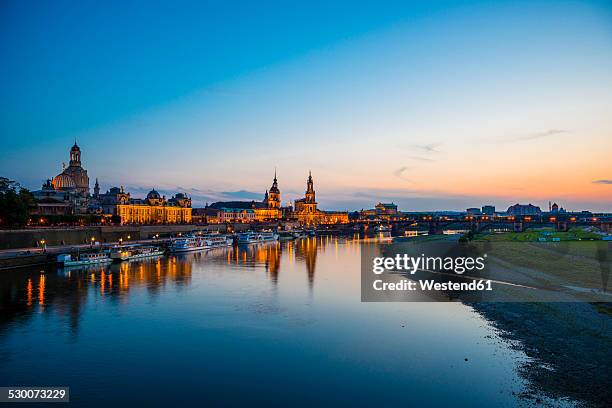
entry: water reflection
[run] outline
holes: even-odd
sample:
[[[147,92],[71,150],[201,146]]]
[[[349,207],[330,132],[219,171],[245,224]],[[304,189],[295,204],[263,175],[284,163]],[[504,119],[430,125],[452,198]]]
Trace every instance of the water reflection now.
[[[155,395],[145,392],[151,389],[182,389],[184,402],[200,401],[203,389],[210,405],[245,405],[254,400],[269,405],[298,398],[310,406],[351,399],[359,405],[403,405],[410,394],[416,405],[441,406],[448,405],[515,406],[526,381],[542,384],[516,369],[525,353],[500,341],[492,325],[474,313],[474,308],[457,303],[392,303],[366,304],[360,302],[360,256],[363,250],[382,251],[381,242],[323,236],[286,242],[216,249],[211,251],[71,270],[53,268],[3,271],[0,277],[0,376],[18,384],[68,383],[78,406],[125,404],[127,399],[139,405],[162,405],[176,404],[176,394]],[[142,378],[143,392],[123,389],[117,371],[125,372],[125,378]],[[550,329],[533,348],[548,344],[560,331]],[[230,383],[240,391],[229,396],[223,391]],[[317,376],[317,389],[301,386]],[[503,322],[502,317],[489,312],[486,317]],[[97,398],[112,389],[109,401]],[[529,310],[530,317],[544,312]],[[610,354],[600,351],[602,361]],[[588,345],[577,350],[588,352]],[[512,320],[524,322],[512,314]]]
[[[168,285],[177,288],[190,286],[194,268],[203,267],[207,264],[255,269],[263,268],[273,284],[277,285],[281,269],[281,258],[285,257],[291,266],[302,263],[306,269],[308,286],[311,290],[314,284],[317,258],[317,252],[331,246],[337,249],[338,237],[313,237],[283,243],[278,242],[214,249],[206,252],[167,256],[161,256],[153,259],[68,269],[49,267],[42,270],[36,269],[23,269],[4,271],[0,276],[0,330],[4,330],[13,321],[25,321],[35,313],[56,313],[62,316],[68,316],[67,322],[72,332],[78,329],[81,311],[89,299],[98,298],[108,301],[127,302],[130,292],[136,289],[144,288],[150,296],[158,296]]]

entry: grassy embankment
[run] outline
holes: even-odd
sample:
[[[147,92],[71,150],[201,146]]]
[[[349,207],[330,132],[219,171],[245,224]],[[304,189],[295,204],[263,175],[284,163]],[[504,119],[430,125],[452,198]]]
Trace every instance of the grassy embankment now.
[[[519,267],[541,272],[569,285],[574,285],[587,288],[602,289],[602,285],[606,287],[612,258],[610,242],[600,240],[600,235],[578,228],[573,228],[567,232],[557,232],[551,229],[529,230],[521,233],[483,234],[477,234],[472,242],[477,245],[487,245],[492,256]],[[540,242],[539,238],[546,238],[547,242]],[[552,238],[559,238],[560,241],[552,242]]]

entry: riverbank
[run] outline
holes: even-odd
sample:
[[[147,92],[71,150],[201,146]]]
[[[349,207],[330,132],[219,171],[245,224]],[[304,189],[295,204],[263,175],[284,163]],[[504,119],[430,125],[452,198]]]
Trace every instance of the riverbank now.
[[[520,367],[519,375],[527,380],[528,387],[521,393],[521,397],[532,401],[539,405],[544,403],[537,397],[543,395],[555,399],[564,399],[591,407],[612,407],[612,375],[609,366],[612,343],[612,303],[473,303],[469,305],[499,330],[499,336],[515,348],[524,352],[530,359]]]

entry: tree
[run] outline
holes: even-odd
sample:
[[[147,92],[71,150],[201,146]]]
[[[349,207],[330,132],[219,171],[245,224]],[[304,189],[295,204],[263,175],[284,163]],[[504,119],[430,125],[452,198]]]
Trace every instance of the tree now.
[[[12,226],[22,227],[27,224],[31,211],[35,204],[33,196],[28,189],[21,187],[19,183],[4,177],[0,177],[0,224],[6,226]]]

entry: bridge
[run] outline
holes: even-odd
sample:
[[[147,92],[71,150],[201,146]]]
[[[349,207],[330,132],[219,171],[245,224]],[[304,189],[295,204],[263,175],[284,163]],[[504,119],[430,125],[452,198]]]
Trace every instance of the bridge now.
[[[608,216],[600,217],[595,216],[587,217],[580,217],[572,215],[562,216],[508,216],[504,217],[484,216],[446,216],[423,215],[419,216],[391,219],[380,219],[354,220],[349,224],[341,226],[336,225],[320,228],[346,232],[357,232],[364,233],[368,231],[373,231],[376,226],[383,225],[390,226],[395,235],[404,235],[405,231],[426,231],[430,234],[441,234],[445,231],[471,231],[476,232],[497,231],[520,232],[530,228],[551,228],[563,232],[577,226],[591,226],[603,232],[612,232],[612,217]]]

